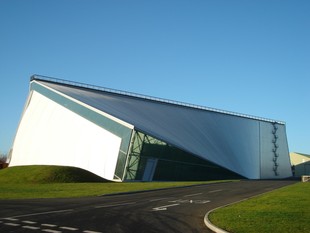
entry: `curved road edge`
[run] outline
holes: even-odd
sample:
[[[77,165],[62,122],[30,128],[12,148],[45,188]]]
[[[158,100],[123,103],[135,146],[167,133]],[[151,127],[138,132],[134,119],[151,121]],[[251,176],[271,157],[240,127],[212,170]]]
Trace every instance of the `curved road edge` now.
[[[270,191],[256,195],[255,195],[251,197],[245,198],[241,200],[236,201],[222,206],[217,207],[207,212],[205,216],[204,217],[204,222],[205,224],[208,228],[216,233],[229,233],[229,232],[222,229],[213,224],[209,219],[209,214],[218,209],[226,207],[232,205],[248,200],[265,194],[271,192],[275,190],[272,190]]]
[[[204,217],[204,222],[207,227],[208,228],[212,231],[216,233],[230,233],[222,229],[211,223],[211,221],[209,219],[209,214],[214,211],[221,208],[234,204],[240,202],[239,200],[238,202],[236,202],[225,205],[218,207],[207,212]]]
[[[222,229],[211,223],[211,221],[209,219],[209,214],[214,211],[221,208],[234,204],[235,203],[230,203],[232,204],[229,204],[222,206],[216,208],[211,210],[205,214],[204,218],[204,222],[207,227],[208,228],[212,231],[216,233],[230,233]]]
[[[289,185],[286,185],[286,186],[278,188],[262,193],[246,198],[221,206],[215,208],[207,212],[204,217],[204,222],[207,227],[208,228],[212,231],[216,233],[231,233],[229,232],[224,230],[219,227],[218,227],[212,223],[211,222],[209,219],[209,215],[214,211],[218,209],[222,208],[239,203],[256,197],[266,194],[275,190],[278,190],[287,186]]]

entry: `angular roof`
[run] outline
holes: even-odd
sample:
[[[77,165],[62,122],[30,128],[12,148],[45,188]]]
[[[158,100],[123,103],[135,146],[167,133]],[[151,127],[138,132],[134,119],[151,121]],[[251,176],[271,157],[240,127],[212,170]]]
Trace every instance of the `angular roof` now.
[[[307,157],[310,157],[310,155],[308,154],[301,153],[297,152],[293,152],[296,154]]]
[[[140,131],[197,156],[210,161],[249,178],[254,177],[259,173],[259,139],[259,122],[274,123],[281,125],[285,124],[282,122],[256,117],[197,106],[145,96],[108,89],[60,80],[51,79],[39,76],[33,76],[32,80],[74,99],[82,102],[87,105],[95,108],[128,123],[133,125],[136,130]]]

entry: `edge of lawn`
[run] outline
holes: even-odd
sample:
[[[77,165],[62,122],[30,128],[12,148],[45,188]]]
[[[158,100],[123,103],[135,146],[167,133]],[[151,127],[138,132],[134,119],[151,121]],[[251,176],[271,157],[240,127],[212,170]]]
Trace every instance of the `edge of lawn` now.
[[[219,227],[212,223],[209,219],[209,215],[213,212],[219,209],[234,205],[242,202],[256,198],[276,191],[279,190],[286,188],[288,186],[283,186],[285,187],[281,187],[275,190],[272,190],[259,194],[237,201],[227,204],[217,207],[207,212],[204,217],[204,222],[208,229],[209,229],[216,233],[229,233],[229,232]]]
[[[34,199],[53,198],[71,198],[94,197],[112,195],[121,195],[133,193],[155,191],[174,188],[183,188],[201,185],[210,185],[223,182],[234,182],[239,180],[220,180],[216,181],[184,182],[137,182],[113,183],[115,182],[107,183],[67,183],[37,184],[2,184],[0,191],[0,200]]]

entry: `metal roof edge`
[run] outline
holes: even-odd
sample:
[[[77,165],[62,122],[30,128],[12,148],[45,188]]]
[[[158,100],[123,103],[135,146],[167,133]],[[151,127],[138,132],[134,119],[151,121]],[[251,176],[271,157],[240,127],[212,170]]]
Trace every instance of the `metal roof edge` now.
[[[278,124],[285,125],[285,122],[256,116],[229,111],[208,107],[192,104],[187,103],[179,101],[170,100],[151,96],[139,94],[131,92],[123,91],[104,87],[88,84],[77,82],[56,78],[35,74],[30,77],[30,82],[36,80],[40,81],[44,81],[67,85],[77,87],[93,90],[106,92],[120,95],[132,97],[158,102],[175,105],[196,109],[204,110],[223,114],[235,116],[245,118],[262,121],[269,122],[274,124]]]

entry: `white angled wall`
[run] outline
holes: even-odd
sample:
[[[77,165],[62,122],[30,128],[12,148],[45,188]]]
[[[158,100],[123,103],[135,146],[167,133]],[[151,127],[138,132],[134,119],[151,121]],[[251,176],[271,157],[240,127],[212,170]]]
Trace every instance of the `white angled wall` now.
[[[29,165],[58,165],[79,167],[87,170],[109,180],[113,180],[116,165],[121,142],[121,138],[113,134],[80,116],[63,107],[42,95],[36,92],[32,92],[32,95],[28,105],[23,114],[14,142],[10,166]]]

